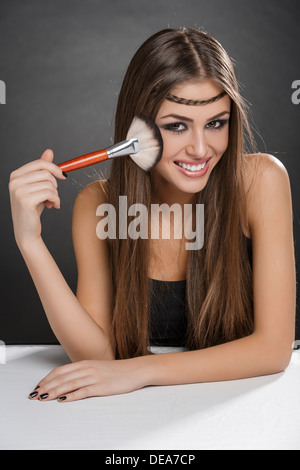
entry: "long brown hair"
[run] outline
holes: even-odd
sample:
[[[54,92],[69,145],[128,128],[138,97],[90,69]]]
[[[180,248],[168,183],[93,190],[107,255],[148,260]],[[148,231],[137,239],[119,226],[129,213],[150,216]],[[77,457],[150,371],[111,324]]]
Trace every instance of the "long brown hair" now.
[[[145,114],[154,120],[161,104],[176,86],[188,80],[210,78],[231,97],[231,112],[228,148],[214,169],[205,188],[196,195],[195,203],[205,205],[205,243],[202,249],[189,252],[186,283],[188,334],[186,346],[190,349],[204,348],[249,335],[253,330],[252,274],[242,230],[245,213],[245,202],[246,198],[243,181],[243,157],[246,147],[245,135],[251,138],[251,131],[247,120],[245,103],[240,95],[231,60],[219,42],[204,32],[186,28],[178,30],[166,29],[153,35],[139,48],[129,65],[120,93],[116,112],[115,127],[115,142],[125,139],[134,115]],[[109,239],[109,249],[113,282],[114,305],[112,319],[112,328],[116,358],[127,358],[148,354],[149,339],[148,334],[148,277],[149,241],[140,238],[135,240],[129,238],[122,240]],[[151,200],[151,175],[141,169],[128,157],[113,160],[109,181],[108,202],[114,206],[118,215],[120,196],[126,195],[128,206],[138,202],[150,208]]]

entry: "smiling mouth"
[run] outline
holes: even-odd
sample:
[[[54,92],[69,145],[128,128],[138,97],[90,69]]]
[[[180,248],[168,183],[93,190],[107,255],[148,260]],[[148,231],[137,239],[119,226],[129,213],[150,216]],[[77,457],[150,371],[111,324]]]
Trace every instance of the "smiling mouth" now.
[[[186,170],[193,172],[198,172],[204,169],[206,166],[210,159],[207,160],[201,164],[196,165],[194,164],[188,164],[183,162],[175,161],[174,163],[178,166]]]

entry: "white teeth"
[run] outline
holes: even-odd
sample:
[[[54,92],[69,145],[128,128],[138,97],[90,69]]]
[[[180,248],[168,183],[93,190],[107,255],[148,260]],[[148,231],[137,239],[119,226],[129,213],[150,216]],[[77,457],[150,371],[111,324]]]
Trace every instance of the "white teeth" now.
[[[183,168],[193,172],[202,170],[205,166],[207,162],[207,161],[202,164],[203,165],[199,164],[198,166],[194,165],[191,166],[191,165],[179,162],[177,162],[178,165]]]

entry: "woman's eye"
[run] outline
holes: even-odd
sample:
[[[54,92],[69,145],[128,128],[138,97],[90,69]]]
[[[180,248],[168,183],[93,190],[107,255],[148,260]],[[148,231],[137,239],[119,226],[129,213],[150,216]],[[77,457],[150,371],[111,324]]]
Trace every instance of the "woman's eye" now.
[[[227,120],[215,120],[217,121],[212,121],[207,124],[207,127],[211,129],[217,130],[220,129],[226,124]]]
[[[185,124],[178,122],[174,123],[170,123],[163,127],[167,130],[173,131],[171,132],[179,134],[186,130],[186,128]]]

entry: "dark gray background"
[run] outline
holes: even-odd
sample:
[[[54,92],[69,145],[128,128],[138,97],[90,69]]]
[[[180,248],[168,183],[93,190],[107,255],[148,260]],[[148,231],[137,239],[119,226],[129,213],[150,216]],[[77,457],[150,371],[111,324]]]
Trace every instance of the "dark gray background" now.
[[[6,83],[6,104],[0,106],[1,208],[1,269],[0,339],[7,343],[55,343],[56,339],[50,329],[32,281],[14,240],[7,185],[11,171],[31,160],[39,157],[46,147],[55,150],[55,163],[109,145],[113,134],[113,121],[118,93],[125,70],[134,52],[147,37],[162,28],[183,26],[201,28],[218,39],[235,61],[237,77],[242,86],[243,96],[251,103],[252,124],[260,132],[256,134],[259,151],[275,154],[289,170],[293,194],[296,250],[299,237],[299,159],[300,105],[293,105],[291,98],[293,81],[300,80],[299,58],[300,30],[299,26],[300,4],[299,0],[209,0],[152,0],[113,0],[109,1],[95,0],[0,0],[0,79]],[[67,181],[59,182],[61,210],[45,210],[42,217],[43,237],[71,288],[75,291],[77,275],[71,236],[71,219],[73,202],[81,188],[98,177],[102,171],[106,177],[110,168],[104,165],[71,173]],[[299,326],[295,338],[300,339]]]

